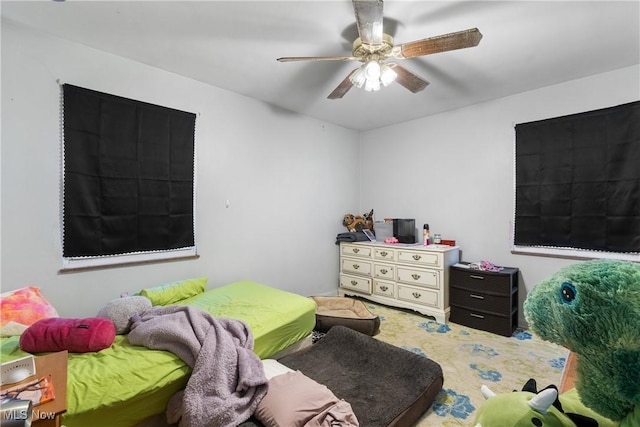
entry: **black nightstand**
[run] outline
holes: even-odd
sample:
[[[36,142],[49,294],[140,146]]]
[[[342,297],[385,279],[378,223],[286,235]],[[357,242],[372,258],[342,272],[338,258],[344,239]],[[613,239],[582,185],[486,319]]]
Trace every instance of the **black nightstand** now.
[[[498,272],[478,270],[462,267],[451,266],[449,279],[450,293],[450,321],[455,323],[509,337],[517,327],[518,319],[518,268],[512,268],[506,267]]]

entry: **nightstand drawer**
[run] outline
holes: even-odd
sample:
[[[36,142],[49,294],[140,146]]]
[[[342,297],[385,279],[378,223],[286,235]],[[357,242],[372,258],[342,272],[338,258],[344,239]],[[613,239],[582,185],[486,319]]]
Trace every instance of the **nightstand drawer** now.
[[[490,272],[476,270],[462,269],[451,267],[449,282],[452,287],[463,288],[474,292],[498,294],[507,296],[512,294],[512,282],[510,274],[498,274]]]
[[[507,317],[495,315],[473,310],[469,310],[464,308],[451,305],[450,321],[459,324],[473,328],[482,330],[505,336],[511,336],[516,327],[517,320],[514,315]]]
[[[480,310],[480,311],[493,313],[498,315],[507,313],[518,307],[511,307],[512,299],[508,296],[492,295],[451,286],[450,291],[450,304],[452,305],[464,307],[471,310]]]
[[[372,263],[364,260],[353,258],[345,258],[347,257],[341,259],[341,271],[347,273],[352,273],[370,276],[372,272]]]

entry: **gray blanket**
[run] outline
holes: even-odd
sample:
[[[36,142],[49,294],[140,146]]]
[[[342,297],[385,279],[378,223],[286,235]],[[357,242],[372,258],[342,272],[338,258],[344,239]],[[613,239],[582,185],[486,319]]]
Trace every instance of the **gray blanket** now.
[[[355,232],[345,232],[337,234],[336,239],[336,246],[341,242],[350,242],[369,241],[369,238],[361,231],[357,231]]]
[[[268,384],[261,361],[253,351],[253,336],[247,325],[239,320],[214,317],[206,311],[190,306],[155,307],[142,315],[134,318],[128,338],[132,344],[169,351],[175,354],[193,369],[191,376],[185,389],[170,398],[167,410],[167,422],[172,423],[179,422],[179,427],[236,426],[249,418],[267,391]]]

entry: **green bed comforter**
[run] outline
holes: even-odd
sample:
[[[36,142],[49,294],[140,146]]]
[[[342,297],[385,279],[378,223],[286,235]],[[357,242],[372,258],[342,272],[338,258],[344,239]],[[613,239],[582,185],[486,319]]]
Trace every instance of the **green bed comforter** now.
[[[172,353],[131,345],[125,336],[118,336],[111,347],[96,353],[69,354],[68,373],[68,409],[63,419],[66,427],[129,427],[150,416],[164,411],[169,397],[186,385],[191,369]],[[239,319],[247,323],[251,330],[255,341],[254,351],[262,358],[267,358],[309,335],[315,324],[315,304],[312,299],[249,281],[241,281],[208,291],[177,303],[181,305],[192,305],[210,312],[215,316]],[[2,338],[0,358],[4,361],[27,355],[19,349],[19,337]]]

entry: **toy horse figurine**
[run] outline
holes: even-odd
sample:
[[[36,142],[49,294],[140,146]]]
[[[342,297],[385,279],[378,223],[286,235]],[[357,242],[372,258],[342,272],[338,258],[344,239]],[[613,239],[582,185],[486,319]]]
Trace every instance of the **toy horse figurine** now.
[[[366,226],[365,219],[361,216],[355,216],[352,214],[344,214],[343,225],[347,228],[349,232],[362,231]]]
[[[374,229],[373,209],[370,209],[372,210],[368,213],[366,213],[363,215],[366,225],[366,226],[369,230],[373,231]]]
[[[366,228],[373,230],[373,208],[367,215],[365,212],[364,216],[349,214],[345,214],[343,220],[343,225],[347,228],[349,232],[361,231]]]

